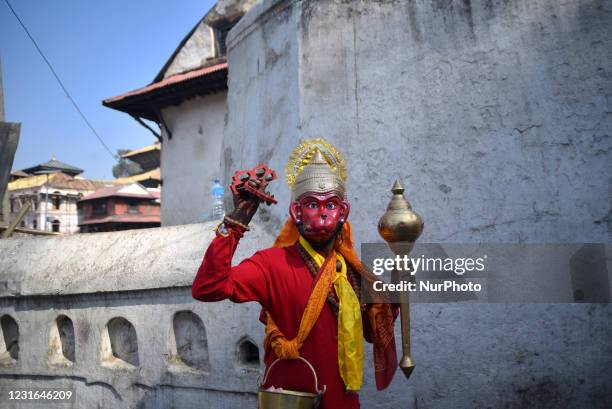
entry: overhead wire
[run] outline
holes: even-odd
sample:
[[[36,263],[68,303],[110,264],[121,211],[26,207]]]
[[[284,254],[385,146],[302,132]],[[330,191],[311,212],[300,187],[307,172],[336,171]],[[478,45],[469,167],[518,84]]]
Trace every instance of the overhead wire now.
[[[116,160],[119,159],[117,155],[113,153],[85,115],[67,89],[51,63],[47,58],[30,32],[24,23],[18,15],[8,0],[4,0],[8,7],[23,29],[48,67],[61,88],[64,92],[71,103],[87,126],[97,138],[100,143],[111,156]]]

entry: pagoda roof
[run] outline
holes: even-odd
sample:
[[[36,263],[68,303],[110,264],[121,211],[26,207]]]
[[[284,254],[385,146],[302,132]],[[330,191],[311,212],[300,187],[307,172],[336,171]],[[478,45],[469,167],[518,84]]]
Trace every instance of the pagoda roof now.
[[[31,175],[43,174],[57,172],[62,172],[70,175],[75,176],[84,172],[84,170],[74,166],[65,163],[58,160],[53,156],[52,159],[44,163],[33,166],[22,170],[24,172]]]

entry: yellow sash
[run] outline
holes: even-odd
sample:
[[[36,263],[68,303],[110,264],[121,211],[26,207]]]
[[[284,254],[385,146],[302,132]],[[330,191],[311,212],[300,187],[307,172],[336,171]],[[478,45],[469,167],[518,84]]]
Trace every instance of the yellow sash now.
[[[359,391],[362,384],[363,354],[363,332],[362,319],[359,301],[347,278],[347,266],[343,256],[339,252],[335,252],[336,258],[341,264],[341,271],[337,271],[332,281],[339,300],[338,327],[338,362],[340,374],[348,391]],[[316,262],[320,269],[326,259],[314,250],[307,240],[300,236],[299,241],[302,246]]]
[[[269,313],[266,313],[267,317],[267,324],[265,330],[265,339],[264,343],[266,347],[270,346],[274,351],[278,358],[283,359],[296,359],[300,356],[299,351],[309,334],[317,320],[325,304],[328,293],[331,287],[335,269],[335,264],[331,259],[327,264],[325,268],[321,273],[317,282],[311,293],[301,319],[297,335],[294,339],[288,340],[280,330]]]

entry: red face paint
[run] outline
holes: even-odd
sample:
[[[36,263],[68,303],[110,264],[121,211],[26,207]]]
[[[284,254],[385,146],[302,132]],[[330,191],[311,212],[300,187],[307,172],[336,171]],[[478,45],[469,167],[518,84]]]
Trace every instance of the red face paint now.
[[[348,202],[344,201],[334,192],[324,193],[326,194],[309,193],[303,196],[297,201],[291,204],[290,212],[293,219],[296,224],[301,224],[302,233],[307,240],[317,242],[325,242],[331,239],[337,231],[340,220],[345,221],[349,211],[349,206]]]

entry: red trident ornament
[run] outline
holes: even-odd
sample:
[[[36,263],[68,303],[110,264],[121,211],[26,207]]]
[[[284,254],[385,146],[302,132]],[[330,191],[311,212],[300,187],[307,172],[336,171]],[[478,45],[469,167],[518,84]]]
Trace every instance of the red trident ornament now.
[[[273,195],[266,191],[268,184],[277,178],[276,172],[264,164],[260,164],[249,170],[242,170],[236,171],[232,178],[231,189],[234,194],[240,194],[244,192],[248,192],[254,195],[267,204],[267,205],[276,204],[277,202]]]

